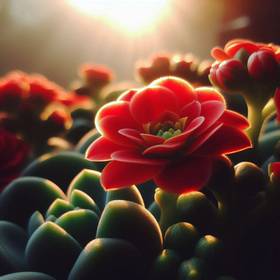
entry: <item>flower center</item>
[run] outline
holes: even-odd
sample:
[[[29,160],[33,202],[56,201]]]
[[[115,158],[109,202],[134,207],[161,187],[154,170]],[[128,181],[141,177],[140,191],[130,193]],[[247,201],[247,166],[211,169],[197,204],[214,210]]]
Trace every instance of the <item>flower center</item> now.
[[[184,117],[176,120],[169,120],[161,122],[155,123],[148,123],[142,126],[145,132],[146,133],[154,135],[167,139],[174,137],[181,134],[184,131],[186,123],[188,118]]]
[[[162,129],[158,130],[158,133],[157,131],[156,135],[161,137],[165,139],[168,139],[178,135],[182,133],[181,129],[176,129],[172,128],[172,127],[167,130]]]

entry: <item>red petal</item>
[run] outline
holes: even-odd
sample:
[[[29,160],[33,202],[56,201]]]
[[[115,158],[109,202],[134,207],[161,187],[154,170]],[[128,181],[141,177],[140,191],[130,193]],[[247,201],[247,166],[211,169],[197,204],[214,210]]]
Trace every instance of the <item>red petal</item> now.
[[[182,109],[180,116],[183,117],[195,118],[199,116],[201,111],[201,104],[197,101],[195,100],[189,104],[185,105]]]
[[[111,160],[111,154],[119,150],[123,150],[123,146],[118,145],[104,137],[100,137],[91,144],[87,150],[86,154],[86,158],[90,160],[97,161],[106,161]]]
[[[119,130],[119,134],[120,134],[126,137],[136,143],[140,145],[144,145],[145,143],[142,138],[141,139],[140,132],[138,130],[134,129],[133,129],[125,128],[127,129],[123,129]]]
[[[173,92],[176,96],[176,98],[178,102],[179,108],[181,108],[187,104],[193,102],[191,101],[196,100],[196,95],[194,94],[192,86],[186,81],[180,78],[176,77],[165,77],[156,80],[150,85],[156,85],[161,86],[167,88]]]
[[[168,111],[173,112],[177,112],[177,104],[175,96],[173,92],[166,88],[157,86],[149,86],[137,92],[132,98],[130,102],[130,111],[135,120],[141,124],[145,124],[151,122],[156,122],[162,115]]]
[[[198,135],[202,134],[204,132],[210,127],[221,117],[225,110],[225,104],[219,101],[207,101],[201,104],[201,116],[203,116],[205,117],[205,121],[204,122],[197,131]]]
[[[128,101],[128,103],[137,91],[137,89],[131,89],[133,90],[128,90],[121,94],[117,99],[117,101]]]
[[[246,134],[242,131],[235,128],[226,126],[223,126],[218,130],[202,145],[195,152],[195,154],[204,155],[212,155],[229,154],[237,152],[251,147],[251,143],[249,139]]]
[[[135,143],[134,143],[126,137],[118,133],[120,129],[127,128],[140,129],[138,125],[132,117],[129,110],[129,102],[119,101],[117,102],[113,102],[109,103],[101,108],[98,112],[95,120],[96,126],[99,132],[107,138],[116,143],[126,145],[135,146]]]
[[[159,173],[163,166],[155,165],[148,165],[129,163],[113,161],[106,165],[102,172],[101,178],[101,182],[102,186],[106,189],[110,189],[125,188],[135,184],[141,183],[146,181],[152,178]]]
[[[169,155],[176,152],[182,145],[181,141],[180,143],[175,143],[163,144],[152,146],[146,149],[143,153],[143,155]]]
[[[139,151],[133,150],[121,150],[123,151],[118,151],[113,153],[112,155],[112,159],[117,161],[124,162],[141,164],[154,165],[161,165],[167,163],[167,160],[163,159],[147,158],[142,155]]]
[[[226,43],[225,49],[227,54],[232,57],[241,49],[243,49],[250,54],[251,54],[254,52],[259,50],[259,47],[255,44],[250,41],[246,40],[242,41],[241,39],[240,41],[236,41],[230,42],[227,44]]]
[[[211,51],[211,53],[212,57],[219,61],[222,61],[230,58],[224,51],[224,50],[218,47],[214,47]]]
[[[219,101],[225,104],[226,103],[224,98],[216,89],[209,87],[200,87],[195,89],[195,93],[197,94],[197,98],[200,103],[208,101],[215,101],[213,100]]]
[[[140,134],[143,139],[144,140],[146,144],[150,145],[154,145],[161,144],[166,140],[163,138],[155,135],[149,134],[144,134],[142,133]]]
[[[198,137],[194,140],[193,141],[187,148],[186,153],[187,155],[191,154],[195,151],[211,137],[215,132],[221,128],[223,124],[221,122],[220,124],[215,127],[216,128],[211,128],[207,131]]]
[[[190,135],[193,134],[196,129],[202,125],[205,119],[205,118],[200,116],[190,122],[183,133],[179,135],[166,140],[165,143],[179,143],[185,142]]]
[[[277,88],[274,95],[274,101],[276,109],[277,117],[276,115],[276,119],[279,123],[280,121],[280,88]]]
[[[180,194],[192,191],[201,189],[207,182],[211,175],[212,171],[212,160],[208,158],[198,157],[190,157],[183,160],[169,165],[164,168],[154,179],[155,183],[161,188],[169,192]]]
[[[280,162],[274,162],[270,164],[269,167],[269,171],[270,173],[274,173],[275,176],[280,177]]]
[[[236,128],[242,129],[242,130],[247,128],[249,127],[249,123],[247,119],[242,115],[234,111],[229,110],[225,110],[223,114],[220,119],[221,122],[228,126],[232,126]]]

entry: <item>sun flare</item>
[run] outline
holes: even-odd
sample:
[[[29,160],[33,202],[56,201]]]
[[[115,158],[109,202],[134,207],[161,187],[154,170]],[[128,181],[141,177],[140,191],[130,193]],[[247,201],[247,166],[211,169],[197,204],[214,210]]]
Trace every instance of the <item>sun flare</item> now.
[[[146,31],[152,28],[153,24],[155,24],[162,16],[165,9],[167,5],[167,0],[68,0],[72,6],[83,12],[100,19],[109,24],[127,31],[130,33],[136,33]]]

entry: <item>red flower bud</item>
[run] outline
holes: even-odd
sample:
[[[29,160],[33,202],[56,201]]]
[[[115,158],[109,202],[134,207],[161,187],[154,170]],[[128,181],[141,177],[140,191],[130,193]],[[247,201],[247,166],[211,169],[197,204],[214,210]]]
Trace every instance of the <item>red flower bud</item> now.
[[[80,71],[80,75],[86,82],[87,83],[97,88],[101,88],[107,85],[112,81],[113,77],[113,72],[108,68],[102,65],[96,65],[84,64],[86,65],[82,65],[79,71]]]
[[[271,82],[275,82],[277,77],[279,73],[278,65],[275,54],[272,51],[268,50],[260,50],[250,55],[247,66],[248,66],[248,71],[251,77],[252,77],[256,80],[261,81]]]
[[[241,88],[244,83],[246,82],[246,78],[248,77],[245,69],[243,65],[239,60],[234,59],[230,59],[217,64],[213,64],[212,68],[211,68],[209,77],[212,83],[216,86],[224,90],[230,90],[228,91],[235,90]]]

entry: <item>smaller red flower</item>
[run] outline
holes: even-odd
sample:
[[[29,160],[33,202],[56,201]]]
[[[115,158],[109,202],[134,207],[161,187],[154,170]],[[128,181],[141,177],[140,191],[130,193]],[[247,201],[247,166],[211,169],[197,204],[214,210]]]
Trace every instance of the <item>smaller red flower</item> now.
[[[15,79],[4,79],[0,81],[0,109],[9,111],[13,109],[18,107],[18,106],[22,101],[24,97],[25,93],[25,90],[22,83]]]
[[[16,135],[9,132],[3,129],[0,129],[0,151],[1,155],[0,164],[0,191],[9,183],[14,179],[19,176],[21,169],[23,165],[27,159],[29,152],[29,147],[20,139]]]
[[[190,81],[195,84],[202,85],[209,85],[209,81],[208,76],[211,66],[211,62],[205,61],[199,62],[197,58],[190,54],[184,56],[167,54],[166,53],[154,55],[147,63],[138,62],[137,72],[141,80],[147,84],[158,78],[166,76],[174,76]]]
[[[109,84],[112,80],[114,75],[113,74],[112,70],[106,67],[107,66],[99,65],[85,64],[83,65],[82,65],[79,71],[81,77],[84,79],[86,83],[94,87],[98,88],[102,88]]]
[[[102,135],[99,139],[95,140],[89,148],[86,157],[91,160],[100,161],[110,161],[103,170],[101,178],[102,185],[107,189],[122,188],[148,180],[153,179],[158,186],[169,192],[182,193],[202,188],[210,178],[215,161],[227,154],[233,153],[250,147],[250,141],[243,130],[248,127],[248,122],[244,117],[232,111],[226,109],[224,97],[212,88],[194,88],[184,80],[176,77],[167,77],[156,80],[148,86],[138,90],[131,90],[121,95],[117,101],[109,103],[100,109],[96,117],[96,127]]]

